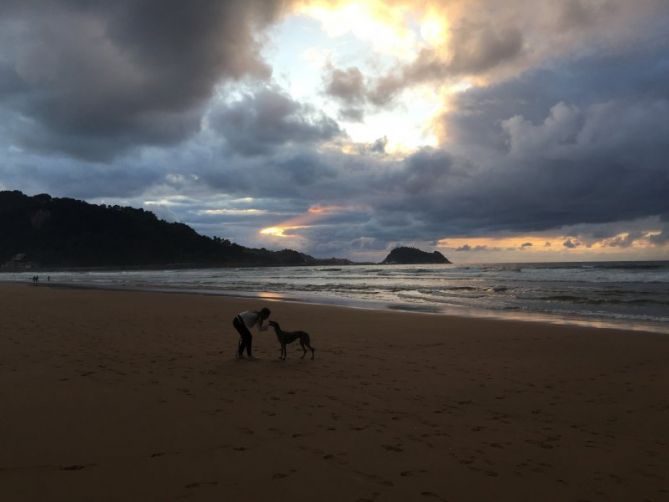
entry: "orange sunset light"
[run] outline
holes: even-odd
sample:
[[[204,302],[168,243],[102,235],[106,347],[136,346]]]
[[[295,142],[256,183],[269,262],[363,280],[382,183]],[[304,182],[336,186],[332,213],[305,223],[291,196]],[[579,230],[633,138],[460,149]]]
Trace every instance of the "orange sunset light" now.
[[[315,205],[308,208],[307,212],[289,219],[279,224],[263,228],[259,232],[263,236],[284,238],[291,237],[297,237],[296,235],[286,234],[285,231],[307,228],[313,223],[326,215],[343,212],[349,209],[342,206],[330,205]]]
[[[586,240],[574,235],[547,235],[543,236],[529,235],[498,237],[465,237],[443,238],[438,241],[438,247],[447,249],[466,250],[478,250],[501,251],[523,250],[530,252],[554,252],[565,248],[585,252],[591,251],[606,252],[618,252],[623,248],[620,243],[628,241],[625,248],[644,249],[652,247],[651,238],[660,232],[656,230],[650,230],[641,233],[636,239],[630,239],[630,233],[624,232],[608,238],[599,240]],[[567,242],[572,243],[568,246],[564,246]]]

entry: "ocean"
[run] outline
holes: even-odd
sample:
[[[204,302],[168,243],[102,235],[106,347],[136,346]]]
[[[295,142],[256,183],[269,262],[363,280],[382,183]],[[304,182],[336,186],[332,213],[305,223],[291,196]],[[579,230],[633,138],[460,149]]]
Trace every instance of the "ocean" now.
[[[139,271],[39,272],[42,284],[50,276],[50,285],[81,286],[187,292],[254,297],[270,300],[287,300],[342,305],[362,308],[387,309],[483,317],[531,320],[563,324],[579,324],[669,333],[669,261],[656,262],[540,263],[441,265],[373,265],[259,268],[233,268]],[[0,274],[0,280],[30,282],[33,272]]]

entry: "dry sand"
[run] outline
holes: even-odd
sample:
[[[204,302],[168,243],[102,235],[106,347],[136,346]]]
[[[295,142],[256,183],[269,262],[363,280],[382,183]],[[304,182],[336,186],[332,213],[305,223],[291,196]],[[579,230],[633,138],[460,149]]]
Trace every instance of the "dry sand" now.
[[[214,500],[331,501],[669,500],[669,336],[664,335],[353,309],[193,295],[65,289],[2,284],[0,294],[0,500]],[[315,361],[300,360],[298,346],[290,345],[287,362],[278,361],[278,342],[270,332],[255,335],[257,362],[233,360],[237,339],[230,322],[235,312],[268,303],[284,328],[309,330],[318,353]]]

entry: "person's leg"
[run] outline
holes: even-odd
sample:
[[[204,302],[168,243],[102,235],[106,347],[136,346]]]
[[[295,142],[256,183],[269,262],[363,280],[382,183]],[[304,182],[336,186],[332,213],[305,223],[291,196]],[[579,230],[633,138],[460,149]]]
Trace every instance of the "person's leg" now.
[[[246,347],[247,339],[247,335],[249,334],[248,330],[242,321],[241,321],[236,317],[233,321],[233,325],[235,329],[236,329],[240,336],[237,351],[237,358],[243,358],[243,352]]]
[[[242,357],[243,347],[243,339],[240,334],[239,342],[238,340],[237,355],[236,353],[237,358],[241,358]]]
[[[254,357],[252,355],[252,341],[253,339],[251,334],[249,332],[248,335],[246,342],[246,348],[248,357],[250,358]]]

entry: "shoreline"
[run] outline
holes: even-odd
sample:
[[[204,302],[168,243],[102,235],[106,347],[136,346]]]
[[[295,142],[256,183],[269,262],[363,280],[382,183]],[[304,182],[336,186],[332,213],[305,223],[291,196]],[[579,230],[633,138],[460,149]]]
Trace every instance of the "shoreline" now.
[[[316,266],[324,267],[375,266],[397,265],[402,266],[408,266],[452,265],[461,267],[474,266],[501,266],[542,264],[547,265],[600,264],[610,265],[632,263],[646,264],[669,263],[668,259],[649,259],[645,260],[591,260],[551,261],[547,262],[541,261],[520,262],[514,261],[490,262],[468,262],[430,263],[401,263],[365,262],[310,264],[287,264],[283,265],[271,264],[221,264],[217,265],[207,264],[162,264],[127,266],[71,267],[67,266],[61,267],[40,267],[27,269],[19,268],[14,269],[9,267],[0,268],[0,274],[26,273],[87,272],[159,271],[164,270],[200,270],[204,269],[221,270],[239,268],[299,268]],[[316,260],[326,261],[333,258],[316,258]]]
[[[288,345],[288,360],[278,361],[279,346],[273,332],[254,333],[255,362],[234,360],[238,337],[230,323],[236,312],[259,307],[259,300],[216,296],[0,284],[0,397],[1,403],[0,498],[11,500],[175,500],[313,500],[315,493],[323,502],[365,499],[383,501],[430,500],[658,500],[669,495],[669,458],[662,453],[669,444],[669,366],[669,338],[660,334],[347,308],[288,302],[272,302],[272,316],[286,330],[302,329],[310,333],[317,359],[301,359],[299,345]]]
[[[45,287],[56,288],[129,292],[151,292],[155,293],[215,296],[237,299],[256,299],[275,302],[286,302],[309,305],[332,306],[355,309],[384,312],[398,312],[470,319],[485,319],[495,321],[522,322],[570,327],[579,327],[669,335],[669,326],[653,322],[609,321],[581,318],[574,315],[563,315],[534,312],[508,312],[468,308],[446,307],[440,309],[402,304],[388,304],[384,302],[364,302],[333,297],[326,298],[289,296],[271,292],[228,292],[219,290],[140,287],[90,284],[59,283],[55,282],[41,282],[35,287]],[[0,284],[33,285],[18,281],[1,281]]]

